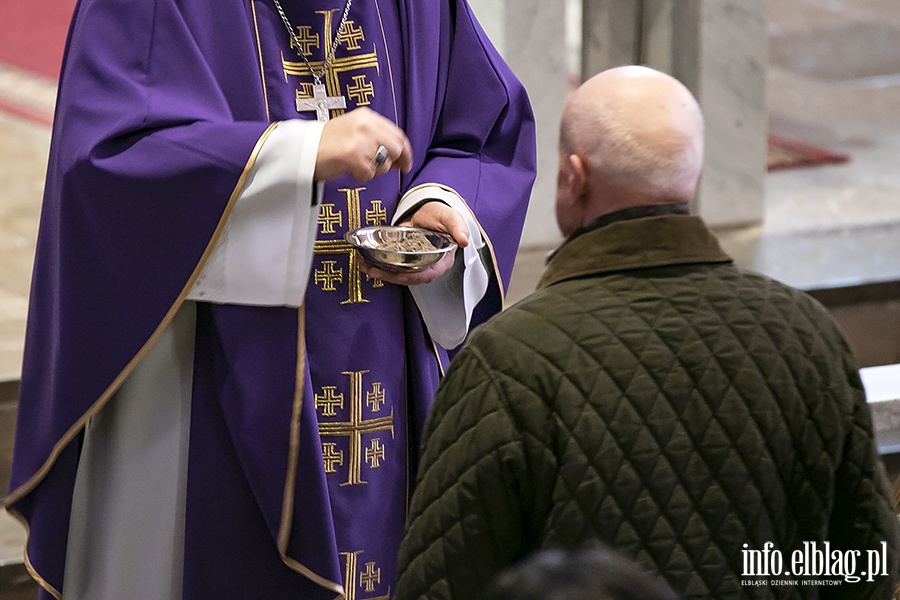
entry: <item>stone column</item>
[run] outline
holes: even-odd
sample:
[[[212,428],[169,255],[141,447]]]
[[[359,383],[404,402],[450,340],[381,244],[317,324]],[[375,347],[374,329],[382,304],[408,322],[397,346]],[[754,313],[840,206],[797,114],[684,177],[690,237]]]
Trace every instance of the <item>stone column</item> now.
[[[643,0],[583,0],[582,17],[582,80],[613,66],[638,63],[640,57],[642,28],[641,24]]]
[[[765,196],[767,117],[766,100],[766,73],[768,58],[765,4],[743,0],[584,0],[584,20],[585,42],[583,49],[584,77],[609,67],[631,62],[648,65],[675,76],[691,89],[703,108],[706,121],[706,163],[702,182],[695,204],[695,211],[713,226],[736,226],[762,221]],[[629,28],[635,33],[627,35]]]

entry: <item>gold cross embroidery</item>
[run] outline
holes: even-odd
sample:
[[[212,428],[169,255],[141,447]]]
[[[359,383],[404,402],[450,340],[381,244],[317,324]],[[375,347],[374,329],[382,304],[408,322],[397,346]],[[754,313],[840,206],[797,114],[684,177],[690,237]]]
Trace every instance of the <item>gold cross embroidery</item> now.
[[[383,403],[385,402],[385,394],[380,382],[376,382],[372,384],[372,390],[366,393],[366,402],[372,411],[373,412],[379,412]]]
[[[366,220],[366,224],[376,226],[386,223],[387,219],[387,214],[384,208],[381,200],[371,200],[371,209],[367,209],[365,212]]]
[[[345,25],[344,31],[341,35],[341,43],[345,44],[346,50],[359,50],[360,48],[359,42],[365,40],[365,36],[362,27],[356,27],[354,20],[348,20]]]
[[[334,58],[327,71],[322,78],[328,96],[339,96],[341,88],[340,75],[349,72],[374,68],[379,73],[379,63],[376,49],[373,44],[372,52]],[[298,62],[288,61],[282,58],[284,76],[299,76],[312,77],[312,71],[321,72],[324,61],[309,61],[309,65],[302,61]],[[360,50],[359,41],[366,39],[362,27],[354,28],[349,20],[345,25],[345,32],[340,39],[348,51]],[[323,16],[325,21],[324,31],[325,35],[324,48],[331,48],[334,19],[334,14],[339,9],[333,9],[329,11],[316,11]],[[301,99],[312,98],[311,85],[306,85],[296,91],[296,98]],[[335,116],[343,114],[344,109],[332,109]]]
[[[319,212],[318,223],[320,226],[320,232],[323,234],[334,234],[336,231],[335,226],[343,226],[343,214],[340,212],[335,213],[334,210],[335,204],[322,204]]]
[[[296,27],[298,35],[296,41],[300,43],[300,48],[295,48],[295,41],[292,36],[291,43],[291,47],[297,50],[298,54],[304,55],[308,57],[312,54],[312,48],[319,48],[319,35],[311,33],[311,26],[304,25]]]
[[[374,586],[376,583],[380,583],[380,576],[381,570],[375,567],[376,562],[367,562],[365,571],[360,573],[360,583],[365,590],[365,591],[370,593],[374,591]]]
[[[359,255],[349,243],[342,239],[336,240],[318,240],[314,242],[314,255],[330,255],[348,256],[348,298],[340,304],[369,303],[363,296],[362,285],[362,273],[359,266]],[[361,226],[361,209],[360,192],[365,191],[365,187],[358,188],[344,188],[337,190],[345,194],[347,200],[348,230],[351,231]],[[323,269],[314,271],[314,284],[322,284],[322,291],[335,291],[334,282],[339,281],[343,283],[343,269],[335,270],[336,260],[322,260]],[[333,233],[333,227],[336,222],[342,222],[341,213],[335,213],[333,204],[323,205],[324,215],[320,214],[319,222],[321,233]],[[377,219],[384,210],[380,199],[372,202],[373,219]],[[383,287],[383,281],[376,279],[371,279],[375,288]],[[366,218],[369,223],[370,211],[366,210]]]
[[[355,552],[341,552],[340,555],[346,558],[345,569],[345,588],[346,600],[389,600],[391,596],[391,589],[389,585],[386,595],[380,596],[376,596],[368,598],[358,598],[357,581],[357,572],[359,575],[359,583],[367,593],[373,592],[375,584],[380,584],[380,568],[377,568],[375,562],[366,562],[366,571],[358,571],[358,558],[362,551]]]
[[[314,271],[314,283],[322,285],[323,291],[336,291],[335,282],[343,282],[343,269],[335,269],[336,261],[323,261],[323,269]]]
[[[387,213],[381,200],[376,199],[371,201],[371,208],[365,211],[366,225],[370,225],[374,226],[381,225],[387,222]],[[382,280],[376,278],[372,278],[367,275],[367,281],[371,281],[374,288],[381,288],[385,285]]]
[[[347,437],[349,441],[349,453],[348,480],[341,486],[365,484],[361,474],[361,465],[363,456],[362,440],[363,436],[381,432],[390,432],[392,440],[394,436],[393,407],[388,417],[381,417],[367,420],[363,418],[363,375],[369,371],[342,372],[350,378],[349,420],[345,422],[320,422],[318,426],[320,437]]]
[[[356,75],[352,76],[353,84],[346,87],[348,97],[355,99],[357,106],[365,106],[370,104],[370,96],[374,96],[374,85],[366,82],[366,74],[361,75]]]
[[[370,447],[365,450],[365,458],[371,469],[375,469],[380,467],[380,461],[385,459],[385,448],[381,443],[379,438],[373,438]]]
[[[325,473],[336,473],[335,465],[339,466],[343,466],[343,450],[336,450],[336,443],[324,443],[322,444],[324,467]]]
[[[323,408],[322,415],[330,417],[338,416],[335,410],[338,407],[344,409],[344,395],[335,393],[338,389],[334,386],[324,386],[322,389],[322,395],[314,395],[316,409]]]

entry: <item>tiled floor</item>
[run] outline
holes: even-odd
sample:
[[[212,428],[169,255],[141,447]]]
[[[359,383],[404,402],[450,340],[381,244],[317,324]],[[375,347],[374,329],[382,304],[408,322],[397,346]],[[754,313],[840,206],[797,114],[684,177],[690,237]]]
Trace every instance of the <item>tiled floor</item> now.
[[[16,375],[20,368],[29,283],[35,243],[40,200],[49,142],[48,129],[44,126],[0,112],[0,381]]]
[[[724,245],[743,263],[802,288],[842,286],[863,282],[900,279],[900,117],[900,8],[895,0],[767,0],[771,19],[771,67],[769,71],[769,101],[772,132],[849,154],[852,159],[848,164],[770,173],[764,224],[719,233]],[[16,376],[20,367],[26,303],[49,135],[46,125],[52,106],[53,82],[16,72],[0,64],[0,380]],[[509,297],[514,302],[532,290],[542,267],[546,247],[520,253]],[[0,519],[0,564],[12,554],[20,555],[21,534]]]

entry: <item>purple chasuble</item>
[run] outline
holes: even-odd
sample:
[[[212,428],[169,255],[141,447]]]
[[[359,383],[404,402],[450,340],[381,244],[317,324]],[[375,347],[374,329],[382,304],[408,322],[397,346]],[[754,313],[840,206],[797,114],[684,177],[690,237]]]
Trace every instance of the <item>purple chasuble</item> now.
[[[343,585],[347,599],[388,598],[394,589],[396,551],[402,535],[420,430],[439,376],[438,356],[407,290],[363,276],[342,235],[353,227],[390,221],[402,193],[423,184],[440,184],[460,193],[484,230],[495,277],[472,325],[499,309],[512,267],[534,173],[534,129],[525,92],[490,45],[463,0],[355,0],[333,62],[323,80],[330,96],[346,95],[348,110],[365,105],[398,123],[411,139],[415,165],[410,175],[388,174],[362,184],[348,178],[326,184],[305,308],[198,304],[185,534],[184,598],[333,598]],[[296,113],[295,98],[311,95],[311,77],[299,51],[318,69],[333,37],[344,3],[339,0],[282,0],[304,48],[293,48],[271,0],[223,0],[211,6],[165,0],[137,3],[120,0],[81,0],[76,8],[61,80],[33,281],[9,507],[31,527],[27,554],[33,573],[49,593],[61,591],[73,482],[83,424],[105,404],[179,307],[225,221],[271,122],[316,115]]]

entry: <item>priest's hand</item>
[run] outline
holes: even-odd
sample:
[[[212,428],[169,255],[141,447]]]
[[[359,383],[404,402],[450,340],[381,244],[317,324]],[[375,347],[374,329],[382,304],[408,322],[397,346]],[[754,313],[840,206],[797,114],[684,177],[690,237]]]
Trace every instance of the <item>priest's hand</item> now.
[[[362,183],[393,169],[408,173],[412,167],[412,150],[408,139],[404,132],[391,121],[367,107],[361,107],[339,116],[325,123],[319,145],[314,176],[317,181],[326,181],[348,174]],[[383,146],[383,161],[374,160]]]
[[[440,201],[430,201],[423,204],[407,219],[397,225],[409,226],[429,229],[450,234],[461,249],[469,244],[468,228],[462,217],[457,211]],[[452,268],[454,263],[455,253],[449,253],[434,265],[418,272],[391,272],[380,269],[364,261],[360,263],[360,269],[370,277],[394,284],[410,286],[432,282]]]

